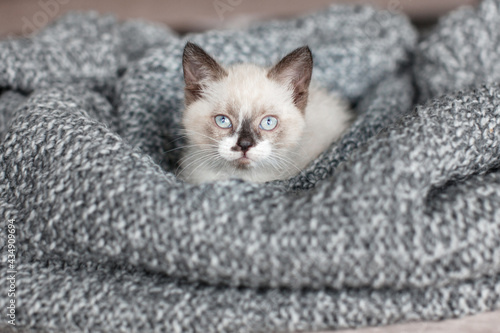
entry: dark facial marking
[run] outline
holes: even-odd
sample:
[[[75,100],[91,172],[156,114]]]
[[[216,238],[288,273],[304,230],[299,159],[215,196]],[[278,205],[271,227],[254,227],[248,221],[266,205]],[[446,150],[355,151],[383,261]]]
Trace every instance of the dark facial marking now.
[[[250,120],[246,119],[242,122],[241,128],[236,145],[236,146],[232,148],[232,150],[237,151],[247,152],[256,143],[255,136],[251,128],[251,124]]]

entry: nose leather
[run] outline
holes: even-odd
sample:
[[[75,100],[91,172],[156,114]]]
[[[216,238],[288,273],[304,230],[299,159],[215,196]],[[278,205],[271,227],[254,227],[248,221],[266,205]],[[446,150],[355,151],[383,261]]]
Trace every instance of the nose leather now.
[[[255,140],[254,135],[252,132],[251,126],[251,122],[247,119],[245,119],[242,123],[241,127],[241,131],[239,132],[239,136],[236,145],[236,150],[240,150],[245,153],[253,146],[255,145]]]
[[[240,136],[237,142],[238,147],[242,148],[241,149],[241,151],[245,152],[249,150],[249,148],[253,146],[254,144],[253,140],[252,138],[244,137]]]

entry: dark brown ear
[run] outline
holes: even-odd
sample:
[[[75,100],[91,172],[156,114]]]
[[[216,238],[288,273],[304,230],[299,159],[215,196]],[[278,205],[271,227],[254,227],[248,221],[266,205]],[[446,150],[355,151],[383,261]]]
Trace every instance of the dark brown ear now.
[[[210,81],[220,80],[228,74],[222,67],[200,47],[194,43],[188,42],[184,48],[183,57],[183,68],[185,84],[185,95],[186,105],[188,105],[202,96],[203,85]]]
[[[304,112],[307,104],[309,84],[311,80],[313,65],[312,55],[310,50],[306,45],[293,51],[286,56],[273,67],[269,71],[267,75],[270,79],[274,80],[282,84],[291,85],[293,89],[293,97],[295,105],[302,111]]]

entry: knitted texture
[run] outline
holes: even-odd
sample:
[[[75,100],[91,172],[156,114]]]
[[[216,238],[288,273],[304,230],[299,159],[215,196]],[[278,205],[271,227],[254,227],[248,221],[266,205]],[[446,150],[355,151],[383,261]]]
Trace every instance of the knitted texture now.
[[[244,30],[214,31],[179,38],[167,29],[144,22],[120,22],[91,13],[68,15],[29,40],[12,40],[0,42],[0,195],[2,273],[7,274],[7,221],[13,218],[16,232],[16,327],[43,331],[74,332],[273,332],[332,329],[454,317],[500,308],[500,150],[500,84],[500,72],[494,63],[500,56],[500,49],[488,44],[500,38],[500,15],[491,14],[500,7],[500,0],[486,0],[478,10],[461,10],[442,21],[438,28],[417,46],[417,35],[405,17],[366,7],[332,6],[325,11],[293,20],[264,22]],[[330,90],[340,92],[356,105],[357,119],[344,136],[293,179],[262,184],[231,180],[194,186],[175,178],[176,149],[184,144],[179,130],[183,92],[181,54],[187,39],[199,44],[225,64],[247,61],[268,65],[297,46],[309,44],[315,60],[314,78]],[[5,291],[0,298],[1,328],[8,327],[6,310],[10,300]]]

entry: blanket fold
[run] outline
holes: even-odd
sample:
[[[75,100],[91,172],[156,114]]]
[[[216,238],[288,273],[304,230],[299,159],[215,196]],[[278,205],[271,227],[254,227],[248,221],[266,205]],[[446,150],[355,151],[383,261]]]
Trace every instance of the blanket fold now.
[[[331,6],[325,11],[295,19],[263,22],[243,30],[211,31],[181,38],[165,28],[139,21],[119,23],[114,18],[93,13],[71,13],[29,40],[0,41],[0,226],[1,270],[7,272],[7,220],[16,220],[17,320],[18,327],[74,332],[251,332],[316,330],[386,324],[410,320],[440,319],[500,308],[500,180],[498,169],[500,162],[500,68],[495,65],[500,49],[488,43],[500,40],[500,16],[490,14],[500,8],[498,0],[485,0],[478,9],[462,9],[450,15],[425,39],[417,45],[417,34],[405,17],[362,6]],[[184,143],[180,131],[183,90],[181,63],[182,48],[187,40],[195,41],[227,65],[248,60],[265,66],[297,46],[308,44],[314,53],[314,78],[330,90],[344,94],[356,107],[357,119],[341,138],[294,178],[261,185],[232,180],[194,186],[182,182],[174,176],[179,149]],[[0,307],[5,310],[10,299],[1,296]]]

